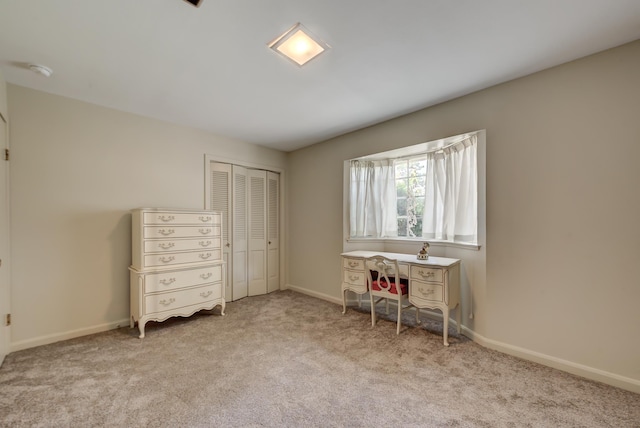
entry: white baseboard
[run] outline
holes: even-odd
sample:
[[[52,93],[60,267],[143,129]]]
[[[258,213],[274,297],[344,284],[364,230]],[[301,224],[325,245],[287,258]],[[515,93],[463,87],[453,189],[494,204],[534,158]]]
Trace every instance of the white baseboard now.
[[[71,339],[83,336],[102,332],[126,326],[129,326],[129,319],[122,320],[70,331],[48,335],[11,343],[10,346],[10,352],[14,352],[26,349]]]
[[[583,377],[592,380],[600,382],[634,392],[640,394],[640,380],[635,379],[623,376],[570,361],[511,345],[484,337],[463,326],[463,333],[477,343],[488,348],[527,360]]]
[[[600,382],[640,394],[640,380],[626,377],[598,369],[573,362],[494,340],[489,339],[462,325],[461,330],[462,334],[482,346],[510,355],[570,373],[592,380]],[[337,304],[342,305],[342,300],[338,298],[321,293],[310,291],[303,288],[287,284],[287,288],[301,293]],[[419,311],[429,317],[442,320],[442,314],[436,311],[424,310]],[[457,326],[454,319],[449,321],[453,326]],[[353,304],[355,301],[346,302]]]
[[[284,289],[288,289],[313,297],[323,300],[338,304],[342,307],[342,300],[326,294],[316,292],[296,286],[290,284],[286,284]]]

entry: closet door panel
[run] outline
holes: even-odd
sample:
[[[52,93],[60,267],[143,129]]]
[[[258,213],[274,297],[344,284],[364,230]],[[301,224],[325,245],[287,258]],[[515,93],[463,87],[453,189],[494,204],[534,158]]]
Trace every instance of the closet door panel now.
[[[232,221],[233,217],[230,213],[232,202],[232,165],[224,163],[210,162],[210,185],[210,205],[209,209],[222,212],[222,238],[223,260],[225,261],[227,272],[233,272],[233,260],[231,256],[231,239],[230,232],[232,229]],[[232,275],[225,275],[225,295],[228,301],[235,299],[232,290]]]
[[[271,172],[267,172],[267,231],[268,235],[267,272],[267,292],[277,291],[280,287],[280,274],[279,276],[280,260],[279,256],[280,250],[280,222],[279,209],[280,205],[279,190],[279,174]]]
[[[249,250],[248,263],[248,276],[249,280],[248,289],[249,296],[255,295],[266,294],[267,288],[266,268],[267,264],[267,233],[266,229],[267,221],[266,196],[266,171],[260,170],[247,170],[247,176],[249,180],[249,207],[248,214],[249,225],[248,229],[249,233],[248,252]]]
[[[234,266],[233,267],[233,281],[232,285],[233,291],[233,301],[248,296],[247,266],[247,252],[248,248],[247,227],[247,211],[248,207],[247,192],[248,187],[247,180],[247,168],[233,165],[233,225],[232,254]]]

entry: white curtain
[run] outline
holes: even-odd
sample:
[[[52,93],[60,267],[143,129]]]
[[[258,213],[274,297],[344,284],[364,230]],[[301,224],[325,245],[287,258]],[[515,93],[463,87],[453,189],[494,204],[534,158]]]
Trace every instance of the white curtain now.
[[[350,237],[367,237],[380,238],[397,236],[397,199],[395,183],[395,174],[392,160],[369,161],[363,160],[352,160],[350,166]]]
[[[427,171],[425,195],[425,207],[423,221],[423,238],[449,241],[477,243],[477,137],[473,135],[442,150],[427,155]]]

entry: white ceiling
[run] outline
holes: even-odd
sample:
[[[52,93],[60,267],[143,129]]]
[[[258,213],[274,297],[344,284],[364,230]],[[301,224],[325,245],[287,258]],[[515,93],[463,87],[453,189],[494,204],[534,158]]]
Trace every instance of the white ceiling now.
[[[0,66],[7,82],[150,117],[198,128],[231,138],[283,150],[289,151],[612,47],[640,38],[640,0],[203,0],[199,9],[181,0],[0,0]],[[333,48],[300,68],[268,49],[267,43],[299,21],[328,44]],[[43,64],[55,70],[49,79],[28,71],[27,63]]]

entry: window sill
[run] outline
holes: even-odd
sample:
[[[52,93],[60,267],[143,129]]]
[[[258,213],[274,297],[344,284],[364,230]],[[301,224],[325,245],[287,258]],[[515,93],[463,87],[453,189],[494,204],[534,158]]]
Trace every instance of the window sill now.
[[[416,238],[413,239],[409,238],[354,238],[348,237],[345,242],[352,243],[404,243],[408,244],[428,242],[431,247],[448,247],[465,249],[475,251],[480,251],[481,245],[477,244],[457,242],[430,240],[425,241],[424,239]]]

